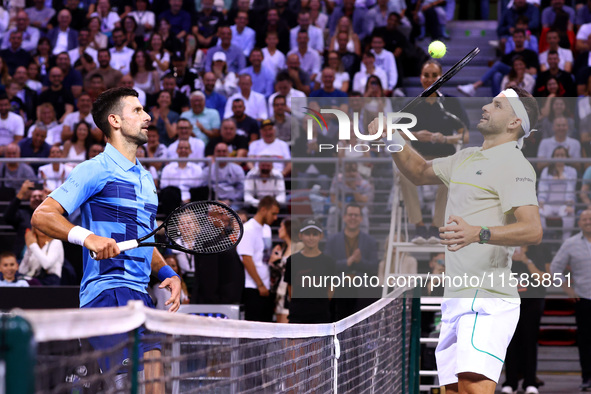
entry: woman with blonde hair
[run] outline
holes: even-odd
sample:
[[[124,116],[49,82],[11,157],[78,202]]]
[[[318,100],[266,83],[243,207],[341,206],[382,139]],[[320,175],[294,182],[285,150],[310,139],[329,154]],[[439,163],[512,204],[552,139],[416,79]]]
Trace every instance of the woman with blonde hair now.
[[[339,19],[333,36],[331,38],[329,46],[330,50],[338,50],[337,36],[341,32],[347,32],[349,39],[346,47],[348,51],[354,53],[359,56],[361,55],[361,43],[358,35],[353,31],[353,27],[351,21],[348,17],[344,16]]]

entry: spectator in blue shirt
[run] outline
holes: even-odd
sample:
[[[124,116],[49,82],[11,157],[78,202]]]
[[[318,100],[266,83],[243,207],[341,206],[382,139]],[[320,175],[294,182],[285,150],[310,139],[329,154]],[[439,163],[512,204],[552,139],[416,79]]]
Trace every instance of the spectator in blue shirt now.
[[[193,131],[196,137],[202,140],[206,144],[212,138],[219,137],[220,122],[220,118],[217,111],[206,107],[205,94],[198,90],[191,93],[190,100],[191,109],[181,114],[181,118],[189,120],[193,126]]]
[[[214,91],[217,78],[213,72],[206,72],[203,77],[204,92],[206,99],[206,107],[217,110],[220,116],[222,120],[224,112],[227,99],[222,95]]]
[[[171,27],[170,30],[175,35],[177,39],[183,39],[191,30],[191,15],[187,12],[181,9],[182,5],[182,0],[169,0],[170,9],[163,12],[159,15],[159,20],[166,19],[169,23]]]
[[[240,71],[240,74],[250,74],[253,84],[253,90],[264,95],[267,99],[273,92],[273,82],[275,78],[275,74],[267,68],[262,66],[262,62],[264,58],[262,50],[258,48],[254,48],[250,54],[249,60],[252,65]]]
[[[34,129],[31,137],[26,138],[19,141],[18,144],[21,150],[21,157],[44,158],[49,157],[51,146],[45,142],[47,135],[47,127],[43,124],[37,124]],[[31,163],[31,167],[37,172],[38,168],[44,163]]]
[[[334,88],[335,72],[331,67],[327,67],[322,70],[322,74],[321,79],[323,84],[323,88],[316,90],[311,92],[310,97],[317,97],[340,98],[344,98],[348,97],[347,94],[341,91]],[[339,106],[340,103],[337,103],[336,106]]]
[[[218,38],[219,36],[218,45],[209,49],[205,61],[205,71],[211,71],[212,61],[214,54],[218,52],[225,52],[228,70],[238,74],[240,70],[246,67],[246,60],[241,48],[238,47],[232,44],[232,29],[228,26],[221,26],[218,30]]]
[[[248,56],[254,47],[256,40],[256,35],[255,31],[251,28],[247,26],[248,22],[248,12],[238,12],[235,21],[236,24],[231,26],[232,36],[232,44],[242,49],[244,54],[244,56]]]

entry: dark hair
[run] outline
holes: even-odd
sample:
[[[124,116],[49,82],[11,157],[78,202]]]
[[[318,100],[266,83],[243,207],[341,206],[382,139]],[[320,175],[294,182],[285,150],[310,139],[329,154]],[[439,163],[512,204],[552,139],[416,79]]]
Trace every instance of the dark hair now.
[[[84,142],[84,147],[87,152],[94,141],[92,136],[91,133],[92,128],[90,124],[87,122],[83,120],[80,121],[73,126],[73,133],[71,139],[71,141],[74,145],[78,140],[77,131],[78,127],[85,124],[88,130],[88,133]]]
[[[264,57],[262,49],[258,47],[254,47],[251,51],[249,55],[252,55],[252,53],[257,52],[261,53],[261,55],[263,55]]]
[[[372,81],[376,81],[382,93],[382,96],[380,97],[383,97],[383,87],[380,78],[374,74],[373,74],[368,77],[366,84],[365,92],[367,93],[368,88],[370,84]]]
[[[125,32],[123,28],[119,27],[118,27],[114,29],[113,29],[112,34],[113,36],[116,32],[120,32],[125,35]]]
[[[2,251],[4,252],[0,252],[0,261],[5,258],[7,258],[12,257],[16,259],[16,254],[14,252],[10,251]]]
[[[556,163],[552,162],[548,167],[548,174],[553,176],[557,175],[556,167]],[[571,157],[570,156],[567,148],[561,145],[558,145],[553,151],[551,157],[554,158],[554,153],[555,155],[556,151],[561,149],[565,151],[567,159]]]
[[[515,25],[519,23],[525,24],[529,24],[529,18],[525,15],[519,15],[517,19]]]
[[[275,206],[280,209],[280,205],[279,202],[272,196],[267,196],[263,197],[259,202],[257,211],[259,211],[262,209],[269,209],[274,206]]]
[[[370,57],[375,59],[375,55],[370,51],[368,51],[370,50],[366,51],[361,55],[363,56]]]
[[[551,55],[559,55],[558,52],[559,51],[553,50],[549,50],[548,52],[548,56]]]
[[[159,52],[162,56],[164,54],[165,50],[164,45],[164,41],[161,35],[157,32],[153,32],[150,36],[148,41],[147,42],[147,48],[149,51],[153,51],[154,50],[151,43],[154,36],[156,35],[160,36],[160,37],[162,41],[161,47]]]
[[[525,61],[524,57],[520,55],[517,55],[513,57],[511,61],[511,68],[508,74],[509,79],[511,80],[517,77],[517,75],[513,65],[516,61],[520,61],[526,64]]]
[[[102,52],[105,52],[109,54],[109,57],[111,57],[111,54],[108,48],[100,48],[99,50],[98,48],[97,55]]]
[[[284,226],[286,231],[286,233],[291,240],[292,223],[292,221],[290,218],[286,218],[281,222]]]
[[[284,99],[282,100],[286,101],[286,96],[279,94],[274,97],[273,102],[272,104],[276,104],[274,103],[279,99]]]
[[[137,49],[132,56],[130,64],[130,74],[133,78],[134,77],[136,76],[139,70],[138,69],[138,65],[136,61],[136,58],[139,53],[141,53],[144,55],[145,63],[145,67],[146,71],[154,71],[155,69],[151,60],[151,59],[146,50],[145,50]]]
[[[388,15],[388,19],[392,16],[396,16],[399,22],[401,19],[401,15],[399,13],[395,12],[390,12]]]
[[[154,125],[149,125],[147,129],[148,132],[153,131],[154,131],[158,132],[158,128]]]
[[[537,102],[535,98],[526,90],[520,87],[513,87],[513,89],[520,99],[524,106],[530,121],[530,129],[534,129],[537,124],[539,116],[539,110]],[[525,135],[523,129],[521,130],[518,136],[520,138]]]
[[[288,81],[293,82],[291,76],[290,76],[288,71],[280,71],[276,76],[275,82],[279,82]]]
[[[242,102],[244,105],[244,100],[241,98],[237,98],[233,100],[232,103],[233,104],[237,102]]]
[[[344,211],[343,211],[345,215],[346,215],[349,208],[358,208],[361,214],[362,214],[362,208],[359,204],[355,203],[349,203],[347,204],[346,205]]]
[[[192,127],[192,122],[186,118],[183,117],[181,118],[177,121],[177,126],[181,121],[185,122],[188,122]]]
[[[565,110],[563,114],[558,117],[564,117],[568,119],[572,119],[573,115],[571,111],[567,105],[566,99],[562,97],[555,97],[553,98],[549,98],[553,101],[552,102],[550,106],[550,112],[548,115],[548,120],[552,122],[553,122],[556,117],[557,117],[554,111],[553,107],[554,103],[556,100],[560,100],[564,102],[565,106]],[[557,79],[553,77],[549,79]]]
[[[443,73],[443,69],[441,63],[438,61],[434,59],[427,59],[429,60],[425,61],[421,67],[421,71],[428,65],[434,65],[438,67],[441,74]]]
[[[133,89],[120,87],[107,90],[100,94],[94,103],[92,112],[93,120],[100,130],[104,133],[107,138],[111,138],[111,127],[107,117],[113,113],[121,115],[122,109],[122,99],[126,97],[139,97],[138,92]]]
[[[523,34],[525,37],[526,33],[524,29],[514,29],[512,36],[514,36],[516,34]]]

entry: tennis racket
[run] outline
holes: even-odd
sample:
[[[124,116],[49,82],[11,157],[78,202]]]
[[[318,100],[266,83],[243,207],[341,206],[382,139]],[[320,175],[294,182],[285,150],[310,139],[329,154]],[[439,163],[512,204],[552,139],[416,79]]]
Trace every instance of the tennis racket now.
[[[429,96],[439,89],[442,85],[448,81],[454,76],[480,53],[480,49],[476,47],[454,65],[436,81],[432,85],[427,88],[418,96],[405,105],[403,109],[398,112],[403,112],[410,109],[420,102],[422,98]]]
[[[223,252],[236,246],[240,241],[243,235],[243,225],[237,213],[225,204],[215,201],[200,201],[186,204],[175,209],[160,226],[147,235],[137,239],[118,242],[117,244],[121,252],[139,247],[162,247],[169,248],[192,254],[214,254]],[[163,228],[169,243],[143,242],[157,233]],[[91,251],[91,257],[95,258],[96,254]]]

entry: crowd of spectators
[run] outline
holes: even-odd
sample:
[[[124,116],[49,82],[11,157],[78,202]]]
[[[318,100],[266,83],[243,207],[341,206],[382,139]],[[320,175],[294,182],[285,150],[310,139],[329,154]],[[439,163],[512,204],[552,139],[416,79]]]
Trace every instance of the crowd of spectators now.
[[[101,153],[107,141],[91,117],[92,104],[100,92],[116,86],[133,87],[151,118],[147,143],[137,156],[163,160],[148,165],[165,206],[204,197],[225,200],[233,207],[255,215],[263,198],[271,195],[285,214],[291,189],[311,189],[326,200],[318,209],[328,217],[323,230],[328,238],[347,224],[347,203],[359,209],[358,225],[363,233],[369,232],[371,208],[376,186],[371,179],[375,169],[361,162],[351,162],[335,171],[335,164],[323,162],[294,167],[286,160],[293,156],[347,158],[364,157],[370,154],[321,152],[319,144],[339,144],[331,126],[323,133],[315,128],[311,140],[302,129],[292,127],[292,119],[307,120],[296,107],[292,113],[292,98],[309,98],[308,107],[316,111],[327,102],[348,113],[360,113],[361,128],[379,112],[391,109],[391,103],[382,98],[404,96],[405,78],[419,75],[427,57],[417,43],[427,35],[432,39],[447,39],[446,23],[454,16],[454,2],[398,0],[357,0],[186,1],[110,0],[53,2],[34,0],[27,9],[10,5],[0,10],[0,155],[7,158],[66,158],[66,163],[28,164],[19,161],[0,163],[0,197],[9,203],[4,219],[18,231],[13,251],[18,260],[27,262],[21,272],[51,282],[71,255],[36,231],[28,231],[31,212],[47,193],[63,184],[74,166]],[[473,96],[481,86],[490,85],[492,96],[511,86],[521,86],[540,98],[541,115],[537,133],[533,133],[524,146],[525,156],[555,159],[589,157],[591,148],[591,2],[537,1],[515,0],[510,4],[502,3],[498,29],[498,58],[478,82],[457,87],[464,95]],[[554,162],[538,162],[540,209],[544,224],[560,217],[565,239],[572,233],[579,208],[591,208],[591,171],[580,164]],[[36,253],[49,245],[60,264],[50,267]],[[188,268],[182,258],[176,258],[181,274]],[[350,98],[347,106],[338,98]],[[225,158],[241,158],[229,163]],[[277,308],[283,316],[286,308]]]

